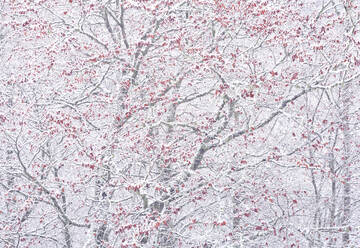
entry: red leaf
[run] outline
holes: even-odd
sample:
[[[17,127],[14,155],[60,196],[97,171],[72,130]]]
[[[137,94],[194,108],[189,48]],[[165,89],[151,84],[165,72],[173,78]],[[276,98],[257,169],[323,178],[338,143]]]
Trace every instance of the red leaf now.
[[[278,73],[273,71],[272,71],[269,73],[273,76],[279,75],[278,74]]]
[[[298,74],[298,72],[294,73],[291,79],[291,80],[295,80],[297,78]]]
[[[355,62],[355,66],[360,66],[360,60],[359,60],[356,58],[354,58]]]

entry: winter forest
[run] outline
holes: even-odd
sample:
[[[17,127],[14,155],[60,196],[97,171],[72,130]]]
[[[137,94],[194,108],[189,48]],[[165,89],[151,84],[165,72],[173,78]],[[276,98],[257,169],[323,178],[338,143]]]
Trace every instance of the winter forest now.
[[[93,248],[161,247],[226,248],[360,247],[360,0],[2,0],[0,7],[0,247]]]

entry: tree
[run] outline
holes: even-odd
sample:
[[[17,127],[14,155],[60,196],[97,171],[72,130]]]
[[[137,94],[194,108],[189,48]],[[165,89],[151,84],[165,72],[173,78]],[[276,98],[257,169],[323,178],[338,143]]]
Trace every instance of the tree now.
[[[350,247],[359,241],[358,194],[351,189],[358,183],[357,164],[359,111],[356,102],[359,76],[357,3],[350,1],[220,1],[168,1],[118,0],[16,1],[4,2],[2,7],[1,92],[0,116],[2,164],[0,171],[1,186],[0,241],[4,247],[314,247]]]

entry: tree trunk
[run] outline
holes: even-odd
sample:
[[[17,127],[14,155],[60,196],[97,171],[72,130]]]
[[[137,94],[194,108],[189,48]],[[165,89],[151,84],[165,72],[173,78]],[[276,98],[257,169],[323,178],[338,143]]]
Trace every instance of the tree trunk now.
[[[351,161],[350,157],[351,153],[350,149],[351,137],[349,123],[350,116],[349,115],[349,108],[351,103],[350,100],[350,82],[344,84],[344,86],[341,97],[342,99],[342,112],[341,119],[343,127],[343,136],[344,140],[343,153],[343,178],[344,182],[343,189],[343,208],[342,225],[345,229],[342,236],[342,247],[346,247],[350,244],[350,239],[349,232],[350,230],[351,200],[350,196],[351,192],[351,174],[350,167]]]

